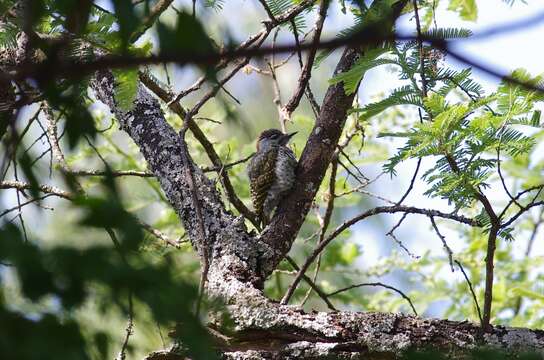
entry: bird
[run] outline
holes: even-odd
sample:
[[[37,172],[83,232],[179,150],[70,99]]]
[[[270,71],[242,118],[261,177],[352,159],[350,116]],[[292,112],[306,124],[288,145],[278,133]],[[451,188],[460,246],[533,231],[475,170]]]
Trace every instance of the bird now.
[[[264,229],[269,223],[273,212],[281,200],[293,186],[295,182],[295,172],[297,165],[297,160],[292,150],[286,146],[289,141],[297,132],[286,134],[276,129],[269,129],[262,132],[257,141],[257,150],[255,154],[248,165],[247,170],[250,182],[250,190],[253,206],[260,226]]]

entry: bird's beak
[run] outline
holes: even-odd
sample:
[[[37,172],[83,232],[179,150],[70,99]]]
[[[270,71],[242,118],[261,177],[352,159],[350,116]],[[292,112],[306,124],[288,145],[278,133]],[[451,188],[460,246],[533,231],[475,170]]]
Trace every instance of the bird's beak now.
[[[288,143],[292,136],[293,136],[298,132],[292,132],[294,133],[285,134],[282,138],[280,142],[281,145],[286,145]]]
[[[294,131],[296,132],[294,132],[287,134],[287,135],[289,139],[294,136],[294,135],[298,133],[299,132]]]

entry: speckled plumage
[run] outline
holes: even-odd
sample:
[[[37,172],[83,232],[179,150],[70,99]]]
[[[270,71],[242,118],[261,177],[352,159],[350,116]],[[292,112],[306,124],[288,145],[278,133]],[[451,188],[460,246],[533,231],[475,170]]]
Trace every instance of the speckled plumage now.
[[[257,152],[248,165],[248,173],[250,181],[250,188],[254,209],[263,227],[267,225],[275,208],[284,195],[292,188],[295,180],[295,171],[297,164],[296,158],[290,148],[285,146],[292,134],[288,135],[282,133],[278,130],[273,129],[262,132],[257,145]]]

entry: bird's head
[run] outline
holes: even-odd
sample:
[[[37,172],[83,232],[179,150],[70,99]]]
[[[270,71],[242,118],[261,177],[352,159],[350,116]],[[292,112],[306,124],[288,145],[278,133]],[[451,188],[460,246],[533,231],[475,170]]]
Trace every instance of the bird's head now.
[[[286,134],[282,133],[280,130],[274,129],[269,129],[262,132],[259,137],[257,143],[257,150],[265,149],[271,146],[285,146],[289,141],[291,137],[297,133],[297,132]]]

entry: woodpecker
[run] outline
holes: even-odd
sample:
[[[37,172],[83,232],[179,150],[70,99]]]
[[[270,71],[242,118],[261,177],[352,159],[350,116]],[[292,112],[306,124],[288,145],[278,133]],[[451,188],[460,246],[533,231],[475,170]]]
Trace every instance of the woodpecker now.
[[[247,169],[250,181],[250,191],[255,212],[263,229],[269,223],[273,211],[285,194],[293,187],[295,179],[295,170],[297,165],[297,161],[294,154],[291,149],[286,146],[291,137],[297,133],[284,134],[276,129],[269,129],[262,132],[259,137],[257,143],[257,151],[251,160]]]

